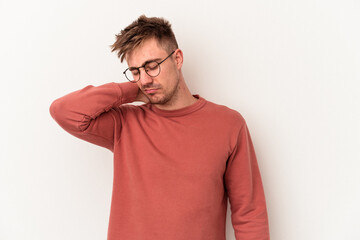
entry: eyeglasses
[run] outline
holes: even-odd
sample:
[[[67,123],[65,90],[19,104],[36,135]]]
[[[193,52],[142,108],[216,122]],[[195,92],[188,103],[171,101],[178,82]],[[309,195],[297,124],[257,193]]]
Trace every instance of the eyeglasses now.
[[[129,81],[135,83],[140,80],[140,68],[144,68],[145,72],[151,77],[155,77],[159,75],[161,70],[160,68],[160,64],[162,63],[172,55],[175,51],[175,50],[163,60],[161,62],[153,61],[146,62],[143,66],[137,67],[130,67],[126,69],[123,73]]]

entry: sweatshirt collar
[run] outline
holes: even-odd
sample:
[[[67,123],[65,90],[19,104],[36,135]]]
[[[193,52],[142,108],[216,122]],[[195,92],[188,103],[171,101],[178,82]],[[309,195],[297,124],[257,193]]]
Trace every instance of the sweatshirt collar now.
[[[196,95],[191,95],[198,99],[196,102],[190,105],[183,108],[178,109],[174,110],[165,110],[157,108],[155,105],[151,104],[149,104],[149,109],[156,113],[156,114],[167,117],[174,117],[181,116],[189,114],[198,110],[204,106],[206,102],[207,101],[198,94],[194,94]]]

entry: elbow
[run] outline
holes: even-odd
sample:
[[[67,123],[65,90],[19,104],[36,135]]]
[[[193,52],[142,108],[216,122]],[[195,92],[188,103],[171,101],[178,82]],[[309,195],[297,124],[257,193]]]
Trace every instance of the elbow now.
[[[49,112],[51,116],[59,126],[60,126],[64,129],[69,132],[74,132],[79,133],[84,131],[88,128],[90,124],[92,119],[88,116],[79,112],[78,110],[74,110],[71,106],[68,101],[62,101],[62,99],[55,99],[51,104],[49,108]]]
[[[57,100],[58,99],[54,100],[51,104],[49,108],[49,112],[51,116],[55,121],[57,117],[58,104]]]
[[[70,129],[74,126],[68,126],[72,124],[69,123],[69,112],[68,114],[66,108],[59,99],[55,99],[51,104],[49,108],[49,112],[51,116],[59,126],[63,127],[65,129]]]

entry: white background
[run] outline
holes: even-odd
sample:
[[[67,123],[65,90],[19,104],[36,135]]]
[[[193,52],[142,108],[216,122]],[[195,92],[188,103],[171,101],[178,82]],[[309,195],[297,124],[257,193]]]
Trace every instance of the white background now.
[[[39,240],[106,239],[112,187],[112,153],[108,150],[78,139],[65,132],[50,116],[49,107],[54,99],[89,85],[99,85],[109,82],[125,82],[122,72],[126,67],[110,49],[117,33],[143,13],[149,16],[163,16],[171,22],[179,44],[184,53],[184,77],[193,94],[199,94],[208,100],[234,108],[242,114],[247,121],[257,154],[267,201],[271,236],[272,240],[360,240],[360,157],[359,96],[360,66],[359,1],[344,0],[202,1],[188,0],[176,1],[90,1],[58,0],[6,1],[0,0],[0,75],[1,83],[0,102],[1,106],[0,219],[0,240]],[[235,240],[228,210],[227,227],[227,239]]]

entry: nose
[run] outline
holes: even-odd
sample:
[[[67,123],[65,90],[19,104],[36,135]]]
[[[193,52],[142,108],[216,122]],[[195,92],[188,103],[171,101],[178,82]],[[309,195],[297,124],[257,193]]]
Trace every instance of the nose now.
[[[140,80],[139,80],[142,85],[146,85],[152,82],[154,80],[146,73],[144,68],[140,68],[139,71],[140,69]]]

